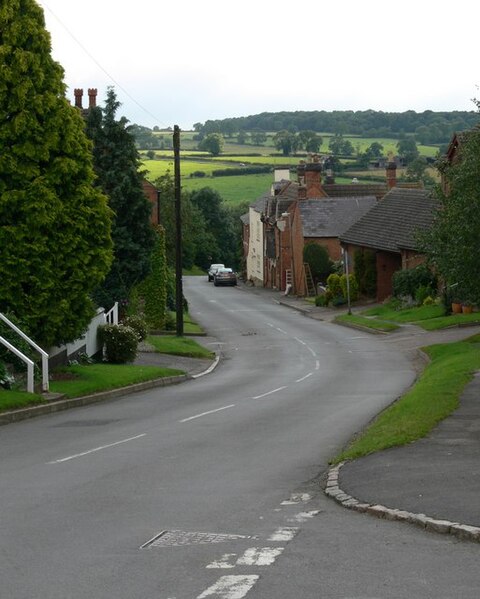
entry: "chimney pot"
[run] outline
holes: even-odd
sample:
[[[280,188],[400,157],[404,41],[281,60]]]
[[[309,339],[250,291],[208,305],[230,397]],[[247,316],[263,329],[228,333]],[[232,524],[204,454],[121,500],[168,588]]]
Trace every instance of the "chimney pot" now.
[[[88,89],[89,103],[89,108],[93,108],[97,106],[96,105],[97,88],[90,88]]]
[[[74,91],[75,102],[75,106],[80,109],[82,109],[82,105],[83,89],[79,88],[75,88]]]

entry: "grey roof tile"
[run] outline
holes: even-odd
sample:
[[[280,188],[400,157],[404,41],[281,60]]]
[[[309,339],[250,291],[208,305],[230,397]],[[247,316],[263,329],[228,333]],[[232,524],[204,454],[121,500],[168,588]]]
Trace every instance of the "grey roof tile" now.
[[[372,195],[370,196],[327,198],[303,200],[299,200],[299,207],[302,219],[304,237],[338,237],[367,212],[377,203],[376,197]]]
[[[417,231],[426,229],[431,226],[438,203],[429,191],[420,189],[392,188],[384,198],[340,236],[340,240],[346,243],[394,252],[398,253],[402,249],[418,250],[418,244],[416,239]]]

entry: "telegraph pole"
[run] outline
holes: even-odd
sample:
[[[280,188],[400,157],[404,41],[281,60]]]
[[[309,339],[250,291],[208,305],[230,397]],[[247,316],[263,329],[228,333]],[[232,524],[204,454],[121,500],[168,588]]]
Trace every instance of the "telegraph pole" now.
[[[173,135],[174,161],[174,182],[175,204],[176,228],[176,336],[183,336],[184,329],[183,314],[183,296],[182,273],[182,237],[181,214],[181,197],[180,174],[180,130],[178,125],[175,125]]]

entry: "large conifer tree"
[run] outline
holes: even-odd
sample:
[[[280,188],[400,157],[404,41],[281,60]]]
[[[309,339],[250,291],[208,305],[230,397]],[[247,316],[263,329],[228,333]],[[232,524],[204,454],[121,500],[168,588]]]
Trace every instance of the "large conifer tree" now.
[[[85,134],[83,120],[77,108],[71,106],[65,97],[62,67],[51,58],[50,36],[45,27],[43,11],[34,0],[2,0],[0,7],[0,310],[13,312],[38,342],[46,346],[75,339],[85,329],[94,311],[90,295],[103,279],[111,263],[111,215],[105,195],[93,187],[94,175],[90,142]]]
[[[104,109],[97,107],[90,109],[87,121],[87,132],[94,144],[94,165],[98,178],[98,184],[108,197],[110,206],[114,212],[112,231],[112,237],[114,244],[114,259],[111,269],[101,287],[96,291],[95,296],[98,302],[105,307],[110,307],[116,301],[127,300],[131,289],[148,275],[150,266],[150,256],[154,243],[154,232],[150,222],[151,206],[143,190],[140,160],[134,137],[128,129],[128,121],[123,117],[117,120],[116,113],[120,105],[114,91],[111,87],[107,93],[107,97]]]

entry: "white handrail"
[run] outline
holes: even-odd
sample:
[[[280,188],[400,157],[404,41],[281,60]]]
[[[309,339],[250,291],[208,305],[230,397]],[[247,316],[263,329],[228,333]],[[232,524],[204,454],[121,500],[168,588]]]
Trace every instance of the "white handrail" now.
[[[41,354],[42,362],[42,392],[49,392],[49,382],[48,359],[48,353],[46,352],[32,340],[7,318],[4,314],[0,313],[0,319],[4,321],[11,328],[21,337],[26,341],[37,351]],[[22,353],[19,357],[23,359],[22,356],[25,357]]]
[[[18,357],[24,361],[27,365],[27,391],[34,394],[34,362],[2,337],[0,335],[0,342],[16,355]]]
[[[111,324],[117,325],[118,323],[118,302],[115,302],[113,306],[109,311],[105,313],[105,319],[106,323]]]

